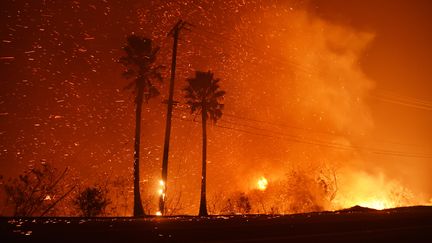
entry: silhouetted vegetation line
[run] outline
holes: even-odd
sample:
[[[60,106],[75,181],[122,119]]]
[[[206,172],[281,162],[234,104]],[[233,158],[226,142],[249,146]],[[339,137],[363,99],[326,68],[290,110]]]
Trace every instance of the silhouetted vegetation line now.
[[[163,67],[155,64],[157,54],[160,48],[152,45],[152,40],[143,37],[132,35],[127,38],[127,45],[122,49],[125,51],[126,55],[120,58],[119,62],[124,65],[126,69],[123,73],[123,76],[127,79],[134,79],[125,87],[128,89],[133,89],[135,94],[136,112],[135,138],[134,149],[134,162],[133,166],[134,184],[134,206],[133,215],[136,217],[144,215],[144,212],[141,200],[139,180],[140,150],[141,120],[143,100],[147,103],[149,99],[159,95],[159,91],[154,85],[152,81],[155,80],[162,82],[162,76],[160,72]]]
[[[201,191],[199,212],[199,216],[208,216],[206,197],[206,166],[207,144],[207,137],[206,128],[207,120],[209,119],[215,123],[221,118],[224,105],[220,103],[226,91],[221,90],[219,84],[220,79],[214,79],[214,74],[208,70],[208,72],[196,71],[195,77],[187,79],[187,84],[184,89],[185,93],[186,103],[190,108],[192,113],[201,113],[202,119],[202,166],[201,187]]]

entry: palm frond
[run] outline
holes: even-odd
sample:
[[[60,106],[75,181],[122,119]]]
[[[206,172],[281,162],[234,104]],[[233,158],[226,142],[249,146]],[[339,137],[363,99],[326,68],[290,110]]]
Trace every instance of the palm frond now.
[[[160,49],[161,48],[153,46],[152,40],[136,35],[132,35],[127,38],[127,45],[123,47],[125,54],[126,55],[119,58],[119,62],[126,68],[122,75],[127,79],[135,79],[125,87],[129,89],[135,86],[136,93],[143,92],[142,95],[146,102],[151,98],[159,95],[159,92],[152,82],[154,80],[162,83],[163,79],[161,72],[164,66],[155,64],[157,55]]]
[[[222,90],[220,90],[216,91],[213,95],[213,97],[218,98],[222,98],[226,93],[226,92]]]
[[[222,112],[224,105],[218,102],[224,97],[226,91],[220,90],[219,79],[214,79],[214,75],[211,71],[206,72],[196,71],[195,77],[186,79],[187,86],[183,88],[185,94],[186,104],[190,107],[191,113],[195,113],[198,110],[202,111],[205,110],[205,116],[215,122],[222,117]]]

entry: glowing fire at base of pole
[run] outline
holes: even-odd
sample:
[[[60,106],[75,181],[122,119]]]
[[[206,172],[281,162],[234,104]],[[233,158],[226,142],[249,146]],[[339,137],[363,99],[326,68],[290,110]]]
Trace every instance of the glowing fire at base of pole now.
[[[159,186],[160,188],[158,190],[158,194],[162,196],[163,200],[165,199],[165,190],[166,192],[165,182],[162,180],[159,181]]]
[[[164,181],[163,180],[159,180],[159,184],[158,195],[162,198],[163,202],[165,202],[166,192],[166,186]],[[156,214],[156,216],[162,216],[163,212],[159,211],[157,211]]]

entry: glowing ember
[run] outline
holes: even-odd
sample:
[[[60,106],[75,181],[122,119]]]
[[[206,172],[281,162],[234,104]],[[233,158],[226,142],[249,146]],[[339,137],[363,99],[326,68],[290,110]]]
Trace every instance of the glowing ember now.
[[[257,185],[258,189],[263,191],[267,189],[268,184],[268,180],[264,177],[260,177],[258,181],[257,180]]]

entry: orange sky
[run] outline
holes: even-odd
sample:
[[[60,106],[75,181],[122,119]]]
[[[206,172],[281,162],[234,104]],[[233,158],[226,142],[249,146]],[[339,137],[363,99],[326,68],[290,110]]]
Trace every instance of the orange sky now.
[[[38,3],[19,1],[5,5],[1,13],[0,71],[2,75],[0,97],[0,174],[6,177],[16,175],[30,164],[48,160],[59,167],[71,166],[83,180],[108,176],[128,176],[132,165],[133,126],[134,122],[133,95],[123,89],[125,82],[120,75],[122,68],[115,60],[119,57],[127,35],[133,32],[154,38],[161,47],[160,62],[170,66],[171,41],[165,34],[180,17],[196,26],[181,34],[175,99],[182,101],[181,89],[186,78],[192,75],[194,69],[211,69],[221,80],[222,87],[227,91],[225,115],[217,126],[209,128],[209,192],[248,190],[261,175],[277,181],[294,167],[309,167],[318,168],[324,164],[341,169],[342,176],[367,174],[376,179],[381,175],[402,185],[427,200],[432,197],[432,184],[428,181],[432,170],[432,117],[431,68],[432,18],[429,14],[432,9],[430,1],[275,1],[224,1],[216,4],[211,1],[129,1],[86,2],[72,1],[64,3],[49,1]],[[196,205],[200,168],[200,125],[179,119],[194,119],[181,107],[176,110],[173,125],[169,188],[185,191],[190,197],[185,204]],[[143,113],[143,161],[141,169],[148,190],[153,191],[159,177],[164,127],[165,106],[161,103],[166,96],[166,82],[161,88],[162,96],[149,102]]]

